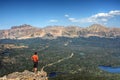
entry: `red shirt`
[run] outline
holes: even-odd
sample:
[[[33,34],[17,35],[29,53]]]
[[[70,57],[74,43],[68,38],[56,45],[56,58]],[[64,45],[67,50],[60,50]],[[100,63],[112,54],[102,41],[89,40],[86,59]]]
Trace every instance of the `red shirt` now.
[[[34,55],[33,54],[32,59],[34,62],[38,62],[38,55]]]

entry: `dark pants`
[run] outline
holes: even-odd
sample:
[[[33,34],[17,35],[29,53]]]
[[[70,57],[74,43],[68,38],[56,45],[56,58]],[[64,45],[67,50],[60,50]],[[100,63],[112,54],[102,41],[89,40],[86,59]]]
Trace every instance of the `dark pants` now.
[[[38,66],[38,62],[32,62],[34,63],[33,68],[37,68]]]

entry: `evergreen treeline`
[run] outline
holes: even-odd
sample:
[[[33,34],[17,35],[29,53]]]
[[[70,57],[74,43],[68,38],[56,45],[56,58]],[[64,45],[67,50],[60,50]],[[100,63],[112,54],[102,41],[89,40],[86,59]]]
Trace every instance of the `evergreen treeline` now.
[[[23,46],[28,46],[28,48],[14,48],[8,49],[1,46],[0,53],[0,76],[1,76],[17,71],[21,71],[28,70],[32,71],[32,66],[31,55],[35,52],[37,51],[40,59],[39,66],[39,70],[44,66],[47,64],[52,63],[58,60],[66,57],[74,53],[74,55],[73,57],[69,59],[54,65],[49,67],[46,67],[45,70],[48,74],[48,75],[52,72],[56,72],[56,74],[54,77],[50,77],[49,80],[119,80],[120,78],[120,74],[113,74],[103,71],[101,71],[98,67],[99,65],[112,66],[120,66],[120,38],[100,38],[96,37],[82,38],[68,38],[63,37],[55,39],[51,40],[38,38],[33,39],[19,40],[12,40],[8,39],[0,40],[0,43],[3,44],[13,44],[18,46],[25,45]]]

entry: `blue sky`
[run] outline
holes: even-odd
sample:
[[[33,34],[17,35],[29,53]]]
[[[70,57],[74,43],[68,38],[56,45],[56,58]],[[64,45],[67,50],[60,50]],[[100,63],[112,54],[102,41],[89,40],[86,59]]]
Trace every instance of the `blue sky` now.
[[[29,24],[36,27],[45,27],[51,25],[59,25],[63,26],[76,25],[82,27],[87,27],[91,25],[92,24],[99,23],[97,24],[102,24],[109,27],[120,27],[120,0],[0,0],[0,30],[3,29],[10,29],[12,25],[13,26],[25,24]]]

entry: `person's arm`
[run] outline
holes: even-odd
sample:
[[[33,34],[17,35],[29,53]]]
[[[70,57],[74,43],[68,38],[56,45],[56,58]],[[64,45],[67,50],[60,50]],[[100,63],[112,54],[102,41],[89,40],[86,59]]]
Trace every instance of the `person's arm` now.
[[[37,61],[39,61],[38,54],[36,58],[37,58]]]

